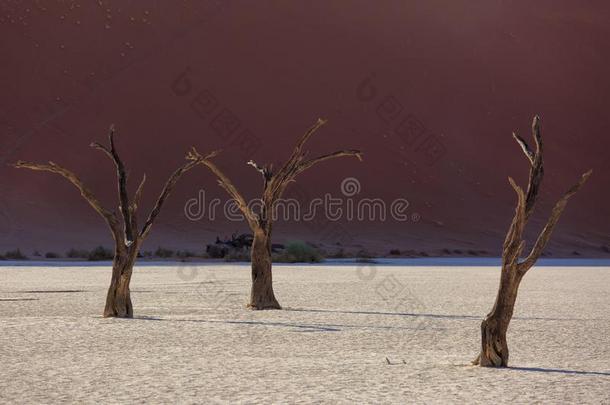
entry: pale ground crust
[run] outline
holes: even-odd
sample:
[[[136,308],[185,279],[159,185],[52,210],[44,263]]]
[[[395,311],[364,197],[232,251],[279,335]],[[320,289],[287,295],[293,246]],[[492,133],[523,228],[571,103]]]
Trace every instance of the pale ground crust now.
[[[541,267],[532,269],[523,282],[509,336],[511,370],[482,369],[468,365],[478,352],[480,320],[493,306],[499,275],[499,267],[411,267],[363,265],[303,266],[276,266],[274,270],[275,292],[285,310],[255,312],[245,309],[250,277],[247,265],[185,265],[136,267],[132,283],[135,320],[101,319],[110,270],[107,265],[98,267],[0,267],[0,403],[62,402],[107,403],[145,402],[150,403],[314,403],[411,403],[457,402],[478,403],[610,403],[610,267]]]

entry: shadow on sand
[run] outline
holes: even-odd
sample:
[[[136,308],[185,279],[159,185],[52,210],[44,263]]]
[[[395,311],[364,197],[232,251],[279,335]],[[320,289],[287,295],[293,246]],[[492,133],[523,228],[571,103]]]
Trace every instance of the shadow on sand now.
[[[357,325],[335,324],[304,324],[288,322],[271,322],[243,320],[217,320],[195,319],[170,319],[154,317],[140,316],[132,319],[137,320],[162,321],[169,322],[182,322],[207,323],[241,325],[273,327],[296,328],[304,332],[339,332],[343,329],[371,329],[394,330],[410,330],[414,331],[423,329],[420,327],[406,327],[396,326],[374,325]],[[446,330],[446,328],[427,328],[425,329]]]
[[[561,369],[545,368],[529,367],[509,367],[505,370],[525,371],[530,372],[553,373],[558,373],[572,375],[591,375],[606,376],[610,376],[610,372],[586,371],[571,370]]]
[[[27,301],[35,301],[40,300],[37,298],[0,298],[0,302],[10,302]]]
[[[403,329],[421,330],[419,328],[412,328],[388,326],[362,325],[350,325],[330,324],[326,325],[304,324],[280,322],[270,322],[241,320],[224,320],[186,319],[169,319],[156,317],[142,316],[132,318],[138,320],[160,321],[171,322],[184,322],[226,324],[257,326],[292,328],[297,328],[299,332],[341,332],[342,328]],[[285,308],[284,311],[307,312],[321,312],[376,315],[386,315],[443,318],[474,319],[480,319],[472,316],[459,316],[427,314],[391,313],[368,311],[345,311],[321,310],[289,309]],[[606,376],[610,377],[610,372],[594,371],[586,371],[562,369],[530,367],[508,367],[494,370],[520,371],[546,373],[557,373],[571,375]]]
[[[482,320],[485,316],[459,315],[431,314],[427,313],[409,313],[391,312],[369,311],[332,310],[320,309],[310,309],[288,308],[284,308],[283,311],[303,312],[326,313],[354,314],[369,315],[396,316],[433,318],[438,319],[454,319],[477,320]],[[594,320],[596,319],[569,318],[553,318],[531,317],[513,317],[513,320],[562,321],[581,321]]]

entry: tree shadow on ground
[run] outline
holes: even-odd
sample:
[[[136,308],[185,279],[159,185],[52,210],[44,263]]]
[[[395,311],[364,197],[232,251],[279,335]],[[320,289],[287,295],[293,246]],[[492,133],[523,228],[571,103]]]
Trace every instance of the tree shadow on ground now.
[[[8,302],[25,301],[35,301],[40,300],[37,298],[0,298],[0,302]]]
[[[434,318],[439,319],[453,319],[476,320],[482,320],[485,316],[461,315],[433,314],[427,313],[415,313],[393,312],[371,311],[334,310],[318,309],[284,308],[283,311],[304,312],[327,313],[354,314],[369,315],[397,316],[412,317]],[[533,317],[514,317],[513,320],[562,321],[585,321],[589,320],[593,321],[596,319],[572,318],[555,318]]]
[[[327,332],[339,332],[345,329],[371,329],[394,330],[422,330],[421,327],[388,326],[384,325],[357,325],[335,324],[313,324],[286,322],[271,322],[248,320],[217,320],[195,319],[171,319],[141,316],[132,318],[138,320],[150,320],[155,321],[178,322],[209,323],[256,326],[297,328],[299,331],[308,332],[322,331]],[[446,330],[446,328],[426,328],[437,330]]]
[[[23,291],[18,291],[18,293],[37,294],[46,294],[65,293],[77,293],[86,292],[86,290],[25,290]]]
[[[610,372],[586,371],[573,370],[561,369],[548,368],[528,367],[509,367],[505,370],[510,370],[531,372],[552,373],[558,373],[572,375],[591,375],[606,376],[610,376]]]

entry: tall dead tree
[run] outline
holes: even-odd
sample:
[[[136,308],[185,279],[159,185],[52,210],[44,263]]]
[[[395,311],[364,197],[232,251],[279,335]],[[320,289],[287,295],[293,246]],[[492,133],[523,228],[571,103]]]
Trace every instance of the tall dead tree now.
[[[105,209],[100,202],[78,177],[71,171],[53,162],[42,164],[20,161],[14,164],[14,167],[54,173],[63,177],[70,182],[80,191],[81,195],[98,214],[103,217],[111,231],[115,244],[115,252],[114,256],[111,283],[108,291],[104,313],[104,317],[114,317],[129,318],[133,317],[133,310],[129,286],[134,266],[140,247],[148,235],[154,222],[166,200],[182,175],[200,163],[192,155],[187,156],[188,162],[174,171],[167,181],[153,208],[141,229],[138,228],[137,213],[146,177],[144,175],[131,201],[127,189],[128,176],[124,165],[115,147],[114,137],[115,129],[111,127],[109,133],[109,146],[105,146],[98,143],[92,143],[91,147],[99,150],[109,157],[116,167],[118,185],[119,215],[113,210]]]
[[[217,176],[219,184],[233,198],[244,215],[253,233],[253,242],[251,248],[252,287],[248,307],[259,310],[268,309],[282,309],[274,295],[272,283],[272,270],[271,241],[274,206],[290,182],[294,181],[297,175],[319,163],[333,158],[354,156],[361,160],[363,154],[357,150],[343,150],[306,160],[307,152],[302,151],[309,138],[322,126],[328,121],[320,119],[305,134],[300,137],[291,156],[280,169],[274,172],[272,165],[260,166],[251,160],[247,164],[253,167],[263,176],[263,189],[260,212],[253,212],[242,195],[228,178],[211,160],[217,153],[213,153],[204,158],[193,148],[190,158],[205,166]]]
[[[473,364],[488,367],[504,367],[508,365],[509,352],[506,337],[507,331],[513,312],[520,283],[526,273],[536,262],[545,248],[558,221],[570,197],[576,193],[592,174],[591,170],[582,175],[581,179],[565,193],[555,205],[548,220],[527,257],[520,259],[526,243],[523,239],[523,234],[527,223],[534,209],[536,203],[544,173],[543,160],[543,148],[539,117],[535,115],[532,125],[532,132],[535,145],[535,151],[531,150],[526,141],[513,132],[513,136],[523,151],[530,164],[529,180],[526,193],[509,176],[509,181],[517,195],[517,207],[503,245],[501,278],[495,303],[491,311],[482,322],[481,327],[482,338],[480,355],[473,361]]]

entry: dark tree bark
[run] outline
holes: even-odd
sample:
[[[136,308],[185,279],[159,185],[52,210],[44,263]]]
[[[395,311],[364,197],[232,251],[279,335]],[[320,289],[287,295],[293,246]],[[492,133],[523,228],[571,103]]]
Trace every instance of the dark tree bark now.
[[[252,283],[250,299],[248,306],[257,309],[279,309],[281,308],[273,292],[272,277],[271,235],[261,230],[254,233],[253,243],[251,247],[251,257]]]
[[[52,162],[41,164],[20,161],[14,164],[14,167],[54,173],[60,175],[69,181],[80,191],[81,195],[91,206],[94,210],[104,218],[112,234],[115,244],[115,253],[113,264],[111,283],[107,294],[104,317],[116,317],[129,318],[133,317],[133,308],[130,295],[130,283],[134,265],[141,245],[148,235],[153,224],[166,200],[182,175],[200,163],[193,155],[187,155],[187,162],[173,173],[167,181],[141,231],[138,231],[137,211],[146,178],[145,174],[135,193],[134,197],[131,202],[127,190],[127,174],[123,163],[115,147],[114,138],[115,129],[111,126],[109,134],[109,147],[96,143],[90,144],[94,148],[100,150],[112,160],[117,170],[119,208],[120,216],[114,211],[104,208],[94,195],[74,173]]]
[[[536,147],[535,151],[531,150],[525,140],[515,134],[513,136],[522,149],[531,166],[529,176],[528,186],[526,194],[510,177],[509,181],[518,196],[516,211],[503,245],[502,266],[499,289],[494,306],[481,325],[481,351],[472,364],[488,367],[508,367],[509,352],[506,335],[512,317],[520,283],[527,272],[536,262],[550,239],[553,230],[567,204],[569,198],[576,193],[587,180],[591,174],[591,170],[582,175],[581,179],[565,193],[563,197],[556,203],[546,224],[536,241],[531,251],[525,259],[520,259],[525,246],[523,235],[526,225],[534,209],[544,173],[543,160],[543,149],[539,117],[535,116],[533,121],[532,132]]]
[[[191,158],[197,160],[216,175],[220,184],[235,201],[244,215],[254,235],[254,241],[251,249],[252,285],[250,300],[248,307],[259,310],[266,309],[282,309],[274,295],[272,282],[271,234],[273,219],[273,213],[275,204],[281,197],[288,184],[295,180],[298,174],[323,161],[339,157],[356,157],[362,161],[362,152],[355,150],[344,150],[324,155],[311,159],[306,159],[307,152],[302,150],[308,139],[327,121],[320,119],[305,134],[300,137],[291,156],[277,172],[273,171],[271,165],[261,167],[251,160],[247,163],[261,173],[263,178],[262,207],[260,212],[254,213],[247,204],[244,198],[228,178],[211,160],[218,152],[214,152],[205,157],[201,156],[194,147],[190,153]]]
[[[105,309],[104,310],[104,317],[114,317],[129,318],[133,317],[133,308],[130,295],[130,283],[134,265],[138,254],[139,247],[133,245],[121,252],[116,252],[113,263],[111,283],[107,293]]]

